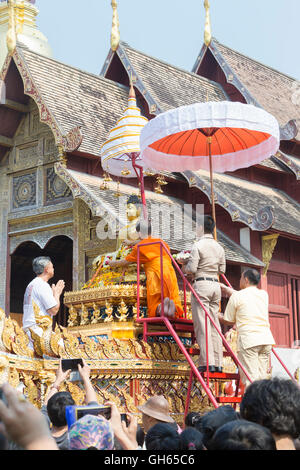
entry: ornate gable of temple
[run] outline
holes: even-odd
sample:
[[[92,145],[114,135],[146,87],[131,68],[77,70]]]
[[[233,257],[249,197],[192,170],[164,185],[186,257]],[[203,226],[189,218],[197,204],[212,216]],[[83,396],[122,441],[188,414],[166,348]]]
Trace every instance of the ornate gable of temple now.
[[[244,102],[262,107],[276,117],[281,127],[281,141],[292,141],[299,142],[300,138],[299,129],[300,122],[298,81],[278,71],[240,53],[222,44],[213,37],[209,47],[203,46],[192,69],[194,73],[218,81],[229,96],[231,100]],[[300,161],[292,155],[288,155],[288,149],[293,148],[289,142],[286,146],[286,153],[282,148],[271,159],[294,173],[297,179],[300,179]]]

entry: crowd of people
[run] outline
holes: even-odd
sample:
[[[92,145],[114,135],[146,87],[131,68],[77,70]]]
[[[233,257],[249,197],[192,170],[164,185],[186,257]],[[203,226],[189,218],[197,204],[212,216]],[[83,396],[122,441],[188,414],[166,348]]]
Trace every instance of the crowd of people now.
[[[32,404],[19,392],[7,383],[1,387],[0,411],[0,448],[7,450],[146,450],[166,452],[168,451],[229,450],[295,450],[299,449],[300,423],[300,388],[292,380],[275,378],[255,381],[247,387],[238,411],[228,404],[202,413],[192,412],[185,417],[184,423],[177,424],[171,414],[168,401],[164,396],[154,395],[138,408],[143,417],[140,426],[136,416],[127,413],[127,421],[122,420],[120,411],[113,402],[102,403],[112,411],[108,420],[101,414],[89,414],[88,410],[99,406],[97,394],[91,382],[89,366],[83,360],[83,365],[78,367],[85,391],[86,414],[69,426],[66,415],[66,407],[76,405],[69,392],[59,391],[60,386],[69,379],[70,370],[63,372],[61,365],[57,369],[55,381],[48,392],[41,410]]]

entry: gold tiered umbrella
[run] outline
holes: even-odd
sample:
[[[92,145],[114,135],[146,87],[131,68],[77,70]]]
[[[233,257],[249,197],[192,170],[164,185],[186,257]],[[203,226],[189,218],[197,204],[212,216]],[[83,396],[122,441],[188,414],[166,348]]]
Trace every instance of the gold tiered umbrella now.
[[[107,140],[103,145],[101,149],[101,161],[102,167],[105,172],[118,177],[133,178],[137,177],[140,183],[142,200],[144,207],[146,207],[143,177],[143,167],[140,155],[140,135],[141,131],[148,121],[146,117],[142,116],[140,110],[137,106],[135,91],[131,82],[128,100],[128,105],[122,117],[117,121],[116,125],[110,132]]]
[[[142,129],[148,121],[146,117],[142,116],[141,112],[136,103],[136,98],[133,86],[131,84],[128,100],[128,105],[123,115],[117,122],[115,126],[109,133],[108,139],[103,145],[101,149],[101,161],[104,171],[116,176],[130,178],[137,176],[131,163],[137,164],[141,164],[140,153],[140,134]]]

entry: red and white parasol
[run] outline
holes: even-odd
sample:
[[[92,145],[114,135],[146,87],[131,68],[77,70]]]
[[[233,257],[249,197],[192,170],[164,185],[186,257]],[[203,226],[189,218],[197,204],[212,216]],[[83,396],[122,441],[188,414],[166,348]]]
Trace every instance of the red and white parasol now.
[[[198,103],[173,109],[159,115],[145,125],[141,132],[140,141],[141,155],[144,166],[148,166],[156,170],[165,170],[175,172],[204,169],[210,171],[212,214],[215,221],[215,206],[213,190],[213,171],[220,173],[254,165],[268,158],[277,152],[280,142],[280,131],[278,122],[273,116],[264,110],[255,106],[236,102],[222,101],[224,102],[214,102]]]
[[[216,102],[198,103],[188,106],[180,107],[161,114],[147,123],[141,132],[140,145],[144,164],[159,170],[179,171],[205,169],[209,171],[210,149],[213,162],[213,170],[220,173],[254,165],[275,154],[279,147],[280,136],[279,125],[275,118],[261,108],[236,102],[228,102]],[[209,150],[209,138],[211,138],[211,145]]]

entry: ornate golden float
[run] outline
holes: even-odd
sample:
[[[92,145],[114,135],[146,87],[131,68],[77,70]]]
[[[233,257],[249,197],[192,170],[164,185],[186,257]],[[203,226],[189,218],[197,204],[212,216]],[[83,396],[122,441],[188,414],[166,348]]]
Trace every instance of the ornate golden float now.
[[[115,402],[121,411],[139,415],[137,407],[154,394],[162,394],[168,399],[174,418],[179,423],[183,421],[185,401],[187,393],[189,374],[189,367],[178,347],[170,338],[159,338],[150,344],[143,341],[141,328],[135,321],[136,285],[122,285],[108,288],[89,289],[77,292],[65,293],[65,302],[70,312],[68,328],[57,326],[52,332],[52,323],[48,317],[43,317],[35,310],[37,323],[43,330],[42,337],[33,334],[34,352],[29,348],[27,336],[15,320],[5,316],[4,310],[0,310],[0,384],[7,381],[15,387],[23,391],[31,402],[40,407],[43,403],[48,390],[55,379],[55,373],[59,363],[59,358],[84,358],[91,369],[91,381],[98,395],[99,404],[108,400]],[[203,411],[210,407],[208,400],[197,381],[192,391],[190,411]],[[70,391],[77,405],[84,403],[84,392],[80,382],[70,382],[66,381],[60,389]],[[224,364],[228,372],[232,372],[232,365],[226,357]],[[141,287],[141,298],[145,306],[145,288]]]

